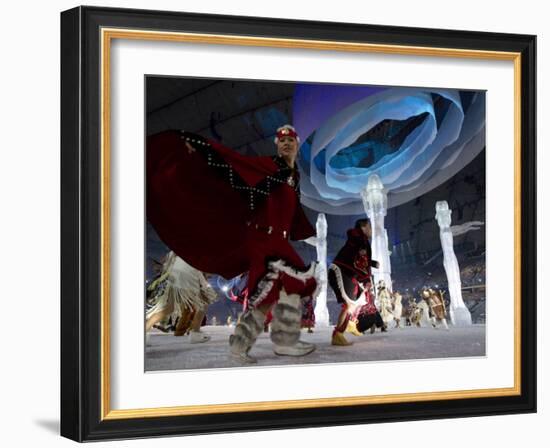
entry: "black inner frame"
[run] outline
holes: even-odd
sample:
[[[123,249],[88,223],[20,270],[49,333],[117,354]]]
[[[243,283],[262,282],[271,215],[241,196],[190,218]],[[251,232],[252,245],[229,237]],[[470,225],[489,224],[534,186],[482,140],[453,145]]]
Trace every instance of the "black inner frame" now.
[[[536,408],[536,65],[536,36],[321,22],[89,7],[79,7],[61,13],[61,256],[61,321],[61,435],[79,441],[129,438],[306,427],[535,412]],[[113,420],[100,421],[101,391],[101,359],[100,330],[101,289],[100,126],[101,83],[100,32],[101,27],[305,39],[515,52],[521,53],[521,254],[521,395],[517,396],[332,407]]]

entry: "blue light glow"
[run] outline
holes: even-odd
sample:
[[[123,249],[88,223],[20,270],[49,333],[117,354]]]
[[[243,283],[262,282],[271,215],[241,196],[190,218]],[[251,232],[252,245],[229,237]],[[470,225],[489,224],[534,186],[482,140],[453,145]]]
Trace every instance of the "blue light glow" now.
[[[304,142],[301,147],[299,162],[302,169],[302,199],[305,205],[317,211],[338,214],[361,214],[363,210],[360,194],[371,174],[378,174],[388,192],[388,207],[395,206],[415,198],[436,187],[464,167],[485,147],[485,92],[468,92],[462,95],[468,99],[467,113],[463,110],[460,91],[454,90],[317,85],[298,85],[294,99],[294,121]]]

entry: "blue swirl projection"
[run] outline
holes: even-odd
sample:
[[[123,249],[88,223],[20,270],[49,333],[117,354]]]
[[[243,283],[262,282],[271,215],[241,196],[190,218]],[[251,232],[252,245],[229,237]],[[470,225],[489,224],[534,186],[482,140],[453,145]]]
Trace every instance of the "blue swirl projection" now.
[[[413,199],[436,187],[459,171],[485,147],[485,92],[416,88],[387,88],[354,86],[298,85],[294,97],[294,122],[304,141],[301,147],[299,161],[303,174],[301,183],[303,204],[315,210],[335,214],[360,214],[364,212],[359,192],[366,186],[369,175],[378,174],[388,192],[388,208]]]

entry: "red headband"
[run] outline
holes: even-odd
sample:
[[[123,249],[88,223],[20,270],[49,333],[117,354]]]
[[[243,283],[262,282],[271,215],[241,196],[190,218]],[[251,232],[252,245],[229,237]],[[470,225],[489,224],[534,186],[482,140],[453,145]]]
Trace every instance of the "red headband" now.
[[[289,136],[295,138],[299,137],[298,136],[298,134],[293,130],[289,128],[283,128],[277,132],[277,138],[280,139],[280,138]]]

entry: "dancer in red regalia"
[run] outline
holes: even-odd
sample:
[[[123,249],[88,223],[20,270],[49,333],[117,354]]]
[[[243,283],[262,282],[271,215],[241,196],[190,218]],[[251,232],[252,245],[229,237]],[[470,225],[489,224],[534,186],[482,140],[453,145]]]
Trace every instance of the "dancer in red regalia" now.
[[[346,346],[352,344],[343,337],[351,317],[359,312],[355,305],[359,296],[363,293],[366,295],[366,303],[360,308],[361,312],[370,315],[376,316],[377,312],[370,290],[371,286],[371,267],[378,267],[378,262],[371,259],[371,248],[369,240],[372,232],[369,219],[360,219],[356,223],[354,228],[347,231],[347,241],[337,254],[329,268],[328,277],[329,284],[335,293],[338,302],[342,306],[332,337],[331,345]]]
[[[275,141],[278,155],[271,157],[246,157],[203,137],[183,131],[168,131],[149,137],[147,145],[147,216],[160,237],[168,247],[198,270],[231,278],[248,271],[248,309],[243,315],[230,340],[231,353],[243,362],[257,362],[248,354],[264,324],[266,314],[271,310],[273,314],[271,333],[275,353],[280,355],[303,356],[313,351],[316,346],[299,340],[302,303],[310,299],[317,285],[314,276],[315,266],[306,267],[288,240],[303,240],[315,234],[301,207],[299,195],[299,175],[296,164],[299,140],[293,126],[285,125],[277,130]]]

